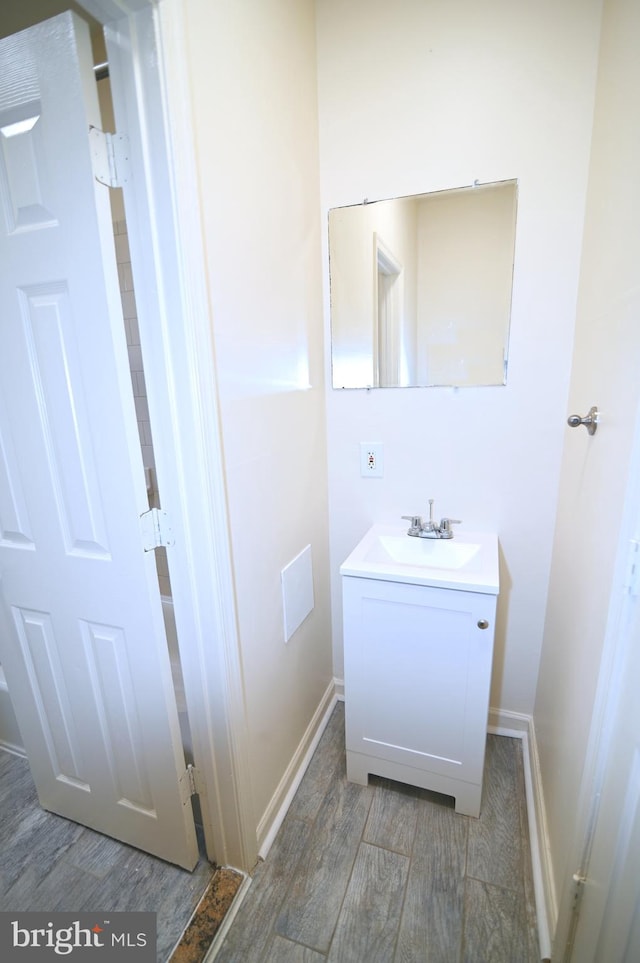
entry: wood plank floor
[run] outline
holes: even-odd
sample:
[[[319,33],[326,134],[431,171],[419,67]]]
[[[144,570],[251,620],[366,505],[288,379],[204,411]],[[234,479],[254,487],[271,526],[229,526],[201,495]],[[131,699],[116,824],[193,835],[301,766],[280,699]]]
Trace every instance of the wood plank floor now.
[[[157,963],[165,963],[213,877],[215,869],[203,856],[191,873],[41,809],[26,759],[0,751],[0,911],[150,911],[157,913]]]
[[[346,782],[344,743],[344,706],[338,703],[266,861],[259,863],[247,894],[215,958],[217,963],[476,963],[535,963],[540,960],[537,941],[520,740],[497,736],[488,737],[482,812],[479,820],[455,814],[450,798],[372,776],[366,788]]]

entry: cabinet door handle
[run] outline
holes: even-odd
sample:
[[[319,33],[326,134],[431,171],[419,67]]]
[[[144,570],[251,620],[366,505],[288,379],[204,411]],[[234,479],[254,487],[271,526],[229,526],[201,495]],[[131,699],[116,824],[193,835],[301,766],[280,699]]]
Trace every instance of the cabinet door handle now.
[[[478,628],[482,629],[486,629],[490,626],[488,620],[484,619],[480,619],[477,623]]]

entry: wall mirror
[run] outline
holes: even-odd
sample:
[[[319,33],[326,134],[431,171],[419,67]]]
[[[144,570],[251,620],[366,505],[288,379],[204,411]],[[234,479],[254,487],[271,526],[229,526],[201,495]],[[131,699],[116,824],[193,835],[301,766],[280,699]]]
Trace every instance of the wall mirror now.
[[[359,204],[329,210],[329,245],[332,359],[332,383],[334,388],[499,385],[506,383],[518,182],[513,180]]]

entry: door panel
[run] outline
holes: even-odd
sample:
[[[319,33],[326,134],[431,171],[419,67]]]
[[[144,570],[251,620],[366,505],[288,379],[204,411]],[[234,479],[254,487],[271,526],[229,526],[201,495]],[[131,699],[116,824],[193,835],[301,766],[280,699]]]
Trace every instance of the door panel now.
[[[610,732],[603,748],[606,759],[599,783],[600,791],[593,826],[593,836],[574,944],[570,959],[576,963],[600,963],[632,963],[640,958],[640,931],[637,924],[640,914],[640,702],[636,696],[640,674],[640,612],[637,597],[628,595],[619,627],[622,653],[619,666],[612,683],[616,704]]]
[[[0,655],[42,806],[191,869],[198,857],[191,807],[179,784],[185,768],[153,553],[142,550],[139,516],[148,509],[118,287],[108,192],[93,176],[88,127],[100,125],[88,32],[83,22],[67,13],[0,42],[0,418]]]
[[[67,285],[59,282],[17,289],[21,323],[9,336],[13,357],[23,362],[17,371],[14,389],[24,395],[20,399],[26,410],[32,409],[32,426],[39,424],[43,445],[31,453],[45,459],[50,474],[56,514],[67,552],[95,558],[110,559],[88,417],[89,408],[82,389],[82,367],[73,330],[73,321]]]

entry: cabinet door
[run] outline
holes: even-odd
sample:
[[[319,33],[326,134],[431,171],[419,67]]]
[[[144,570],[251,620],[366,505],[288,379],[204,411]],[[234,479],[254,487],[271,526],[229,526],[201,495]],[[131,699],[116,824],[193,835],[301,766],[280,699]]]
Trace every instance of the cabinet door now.
[[[455,779],[480,784],[483,770],[496,603],[495,596],[349,577],[343,577],[345,644],[345,689],[348,750]],[[481,619],[489,623],[487,630],[477,627]]]

